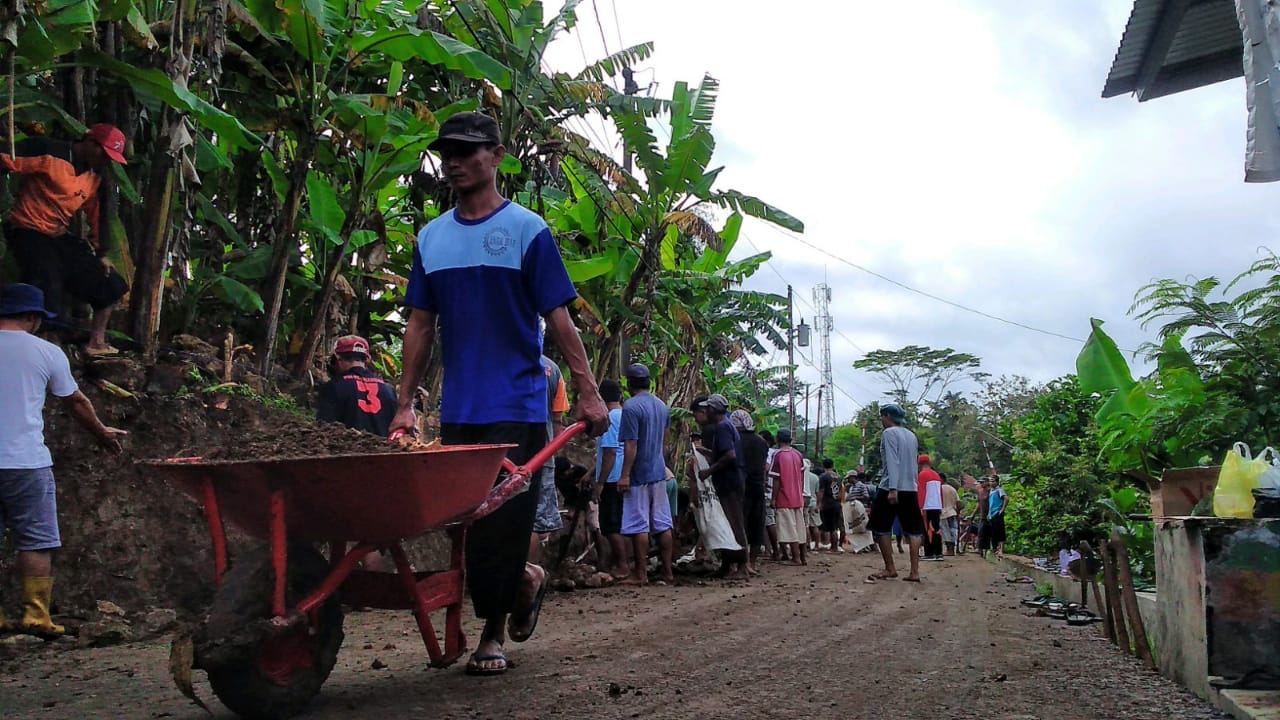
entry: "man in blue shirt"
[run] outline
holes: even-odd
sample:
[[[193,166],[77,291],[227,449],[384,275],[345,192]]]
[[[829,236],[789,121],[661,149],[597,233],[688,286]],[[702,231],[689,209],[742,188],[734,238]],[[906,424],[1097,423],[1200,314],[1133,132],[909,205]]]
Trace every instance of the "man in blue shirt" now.
[[[748,563],[748,538],[746,534],[744,507],[745,481],[743,455],[739,433],[727,417],[728,401],[723,395],[715,394],[698,403],[694,412],[695,422],[702,426],[703,439],[711,453],[710,466],[699,471],[700,478],[710,478],[735,538],[742,549],[737,551],[721,551],[722,565],[715,575],[740,580],[749,580]]]
[[[665,435],[669,422],[669,410],[665,403],[649,392],[650,378],[649,370],[642,364],[632,364],[626,370],[627,386],[632,395],[623,406],[619,436],[624,448],[623,468],[617,486],[623,497],[623,534],[631,537],[634,562],[625,584],[641,585],[647,583],[647,558],[651,533],[657,537],[660,551],[661,577],[666,582],[674,582],[673,567],[672,515],[666,489],[667,472],[663,452]]]
[[[596,460],[596,480],[593,491],[593,497],[598,507],[600,533],[607,541],[612,569],[610,574],[617,579],[623,579],[630,574],[627,558],[626,542],[622,534],[623,510],[623,498],[617,487],[622,471],[624,450],[619,435],[622,419],[622,387],[616,380],[608,379],[600,382],[600,393],[609,410],[609,428],[598,440]]]
[[[515,444],[507,456],[519,466],[529,460],[547,443],[546,379],[541,363],[538,318],[545,318],[548,332],[568,364],[579,399],[579,415],[597,436],[607,428],[608,418],[583,346],[566,306],[577,296],[546,223],[534,213],[503,198],[496,187],[497,168],[505,156],[494,120],[480,113],[458,113],[446,120],[429,149],[440,154],[442,169],[456,195],[457,206],[429,223],[418,235],[406,296],[408,317],[403,344],[403,375],[399,388],[399,409],[389,432],[414,432],[416,425],[413,402],[439,331],[442,355],[441,439],[444,444]],[[508,631],[517,643],[527,639],[535,628],[546,587],[546,571],[526,562],[539,492],[536,483],[469,528],[465,550],[467,579],[477,616],[486,621],[480,640],[467,666],[468,674],[497,675],[509,668],[502,648]]]
[[[1001,488],[999,476],[994,474],[991,480],[992,486],[989,497],[989,503],[987,521],[983,527],[982,531],[986,536],[985,546],[995,551],[997,559],[1003,557],[1003,548],[1006,540],[1005,513],[1008,502],[1007,492]]]

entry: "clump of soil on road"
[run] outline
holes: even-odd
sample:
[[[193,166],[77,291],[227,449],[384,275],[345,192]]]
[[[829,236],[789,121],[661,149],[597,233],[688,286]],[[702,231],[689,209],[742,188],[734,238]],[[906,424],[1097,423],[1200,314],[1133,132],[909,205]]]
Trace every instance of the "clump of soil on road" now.
[[[239,440],[229,444],[220,444],[205,451],[192,453],[208,460],[227,461],[296,459],[340,455],[386,453],[405,451],[416,449],[356,430],[335,424],[318,425],[314,422],[288,415],[264,434]]]

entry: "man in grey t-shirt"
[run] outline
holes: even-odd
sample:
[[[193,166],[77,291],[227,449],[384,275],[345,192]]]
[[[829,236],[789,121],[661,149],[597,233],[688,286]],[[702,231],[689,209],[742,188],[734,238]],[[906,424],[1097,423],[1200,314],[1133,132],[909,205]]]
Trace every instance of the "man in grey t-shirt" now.
[[[898,577],[893,557],[891,537],[894,520],[898,520],[910,544],[910,573],[903,580],[919,583],[919,556],[924,534],[923,520],[917,495],[917,473],[918,441],[914,433],[904,427],[905,412],[899,405],[891,403],[881,406],[880,418],[883,429],[881,438],[882,478],[872,504],[870,527],[883,558],[885,569],[868,577],[867,582],[873,583],[880,580]]]
[[[62,399],[65,408],[74,419],[93,433],[104,448],[118,453],[121,449],[118,438],[125,432],[102,424],[90,400],[81,392],[71,374],[68,360],[60,348],[35,336],[43,320],[55,317],[43,308],[43,292],[30,284],[9,284],[0,289],[0,356],[6,359],[6,370],[0,374],[0,539],[8,529],[18,552],[17,567],[23,581],[23,618],[19,627],[11,628],[0,612],[0,631],[13,629],[50,640],[64,634],[64,627],[54,624],[50,615],[52,584],[52,552],[61,546],[57,522],[52,457],[44,441],[43,407],[49,392]]]

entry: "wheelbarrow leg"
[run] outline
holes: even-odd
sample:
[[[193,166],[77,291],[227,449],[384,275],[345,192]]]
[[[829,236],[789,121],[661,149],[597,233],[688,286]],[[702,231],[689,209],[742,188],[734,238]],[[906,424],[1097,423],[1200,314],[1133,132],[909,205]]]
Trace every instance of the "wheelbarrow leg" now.
[[[445,642],[448,657],[460,657],[467,649],[467,642],[462,626],[462,602],[449,604],[446,613]],[[466,527],[453,527],[448,532],[451,542],[451,557],[450,568],[461,572],[460,578],[465,579],[464,560]],[[460,587],[456,595],[460,598],[464,595]]]
[[[433,666],[438,666],[442,664],[444,659],[429,616],[430,610],[424,597],[418,588],[415,576],[404,549],[399,543],[395,543],[389,548],[396,566],[398,575],[401,579],[406,591],[414,604],[414,613],[417,624],[425,644]]]
[[[274,576],[274,583],[272,599],[272,612],[275,618],[283,617],[286,611],[287,567],[287,538],[285,497],[283,489],[278,488],[271,491],[270,502],[270,524],[272,564]]]
[[[221,518],[216,491],[212,478],[206,476],[201,484],[204,511],[213,549],[215,572],[215,584],[220,584],[227,568],[227,555],[225,529]]]

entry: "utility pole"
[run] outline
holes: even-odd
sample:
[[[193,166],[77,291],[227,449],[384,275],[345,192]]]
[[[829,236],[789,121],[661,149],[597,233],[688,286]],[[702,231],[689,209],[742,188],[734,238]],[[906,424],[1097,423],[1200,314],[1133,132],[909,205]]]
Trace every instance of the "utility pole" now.
[[[625,332],[620,343],[620,351],[617,357],[617,363],[616,372],[618,377],[623,377],[625,368],[631,363],[631,344],[630,337]],[[635,96],[639,89],[634,80],[633,70],[628,66],[624,66],[621,71],[624,82],[624,94],[628,96]],[[632,155],[623,139],[623,168],[629,174],[632,170]]]
[[[820,385],[818,391],[817,414],[815,437],[815,447],[816,457],[822,458],[822,440],[821,431],[822,423],[823,397],[824,386]]]
[[[789,377],[789,428],[794,439],[796,410],[795,389],[795,364],[794,355],[795,335],[793,313],[793,287],[788,284],[787,289],[788,329],[788,355]]]
[[[806,454],[810,453],[811,449],[809,442],[809,430],[810,424],[808,420],[809,411],[810,383],[804,383],[805,387],[805,415],[804,436],[805,452]]]

